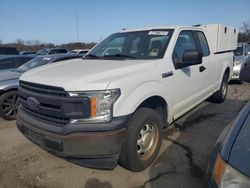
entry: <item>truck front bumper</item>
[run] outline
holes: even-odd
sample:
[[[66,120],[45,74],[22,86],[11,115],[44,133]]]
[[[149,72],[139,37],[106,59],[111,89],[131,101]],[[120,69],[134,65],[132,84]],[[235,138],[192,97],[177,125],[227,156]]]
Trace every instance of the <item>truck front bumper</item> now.
[[[112,123],[107,123],[103,124],[102,130],[95,131],[90,129],[89,130],[89,126],[96,127],[92,124],[81,124],[82,130],[79,129],[79,126],[74,128],[74,125],[67,126],[67,131],[64,131],[63,128],[59,131],[53,127],[55,126],[36,119],[31,117],[27,114],[21,109],[19,109],[17,119],[17,127],[22,134],[27,138],[34,143],[51,153],[64,158],[75,163],[85,166],[95,168],[107,169],[111,169],[117,166],[118,160],[126,130],[126,125],[127,117],[122,117],[113,119]],[[112,130],[105,130],[111,125],[118,129]],[[46,126],[47,130],[42,129]],[[48,127],[52,128],[48,131]]]

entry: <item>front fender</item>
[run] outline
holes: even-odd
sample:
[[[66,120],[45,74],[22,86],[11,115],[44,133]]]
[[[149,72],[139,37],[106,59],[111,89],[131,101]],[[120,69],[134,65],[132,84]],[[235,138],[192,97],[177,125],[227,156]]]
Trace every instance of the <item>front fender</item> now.
[[[113,114],[116,118],[116,116],[121,116],[131,114],[139,107],[142,102],[151,97],[155,96],[159,96],[163,98],[166,102],[168,106],[168,111],[171,112],[171,108],[172,108],[170,92],[167,92],[167,89],[165,85],[160,82],[156,81],[148,81],[150,82],[145,82],[135,87],[130,89],[130,90],[121,88],[121,93],[122,93],[119,99],[115,102],[113,110]]]
[[[9,90],[18,89],[19,85],[19,80],[15,80],[17,79],[13,80],[10,80],[2,82],[0,82],[0,91],[5,92]]]

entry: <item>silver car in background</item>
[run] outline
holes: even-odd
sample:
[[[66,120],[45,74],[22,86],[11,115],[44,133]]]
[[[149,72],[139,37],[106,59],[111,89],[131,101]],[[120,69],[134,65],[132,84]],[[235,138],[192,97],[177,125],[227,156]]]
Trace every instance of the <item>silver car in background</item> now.
[[[13,70],[9,71],[5,71],[0,73],[0,116],[6,120],[12,120],[16,119],[16,114],[18,106],[18,100],[17,93],[18,95],[19,78],[23,73],[34,68],[40,67],[40,66],[57,62],[79,58],[82,58],[82,55],[66,53],[62,53],[64,54],[58,54],[39,56],[29,61],[17,68]]]
[[[233,76],[232,76],[231,80],[236,80],[240,81],[240,73],[244,66],[250,66],[250,45],[247,43],[239,43],[236,50],[234,52]]]

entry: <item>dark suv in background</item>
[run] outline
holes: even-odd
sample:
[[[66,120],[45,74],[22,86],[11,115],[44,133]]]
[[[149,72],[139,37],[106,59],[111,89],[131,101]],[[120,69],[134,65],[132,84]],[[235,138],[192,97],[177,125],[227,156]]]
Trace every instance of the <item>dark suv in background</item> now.
[[[14,69],[22,65],[28,61],[34,58],[37,55],[0,55],[0,73],[4,71]]]
[[[0,47],[0,55],[19,55],[19,53],[16,48],[12,47]]]

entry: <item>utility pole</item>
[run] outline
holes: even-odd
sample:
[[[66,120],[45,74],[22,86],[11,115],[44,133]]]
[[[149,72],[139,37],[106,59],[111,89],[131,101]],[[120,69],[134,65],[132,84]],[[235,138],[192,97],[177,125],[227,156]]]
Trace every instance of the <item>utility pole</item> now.
[[[76,41],[78,44],[78,13],[76,13]]]

